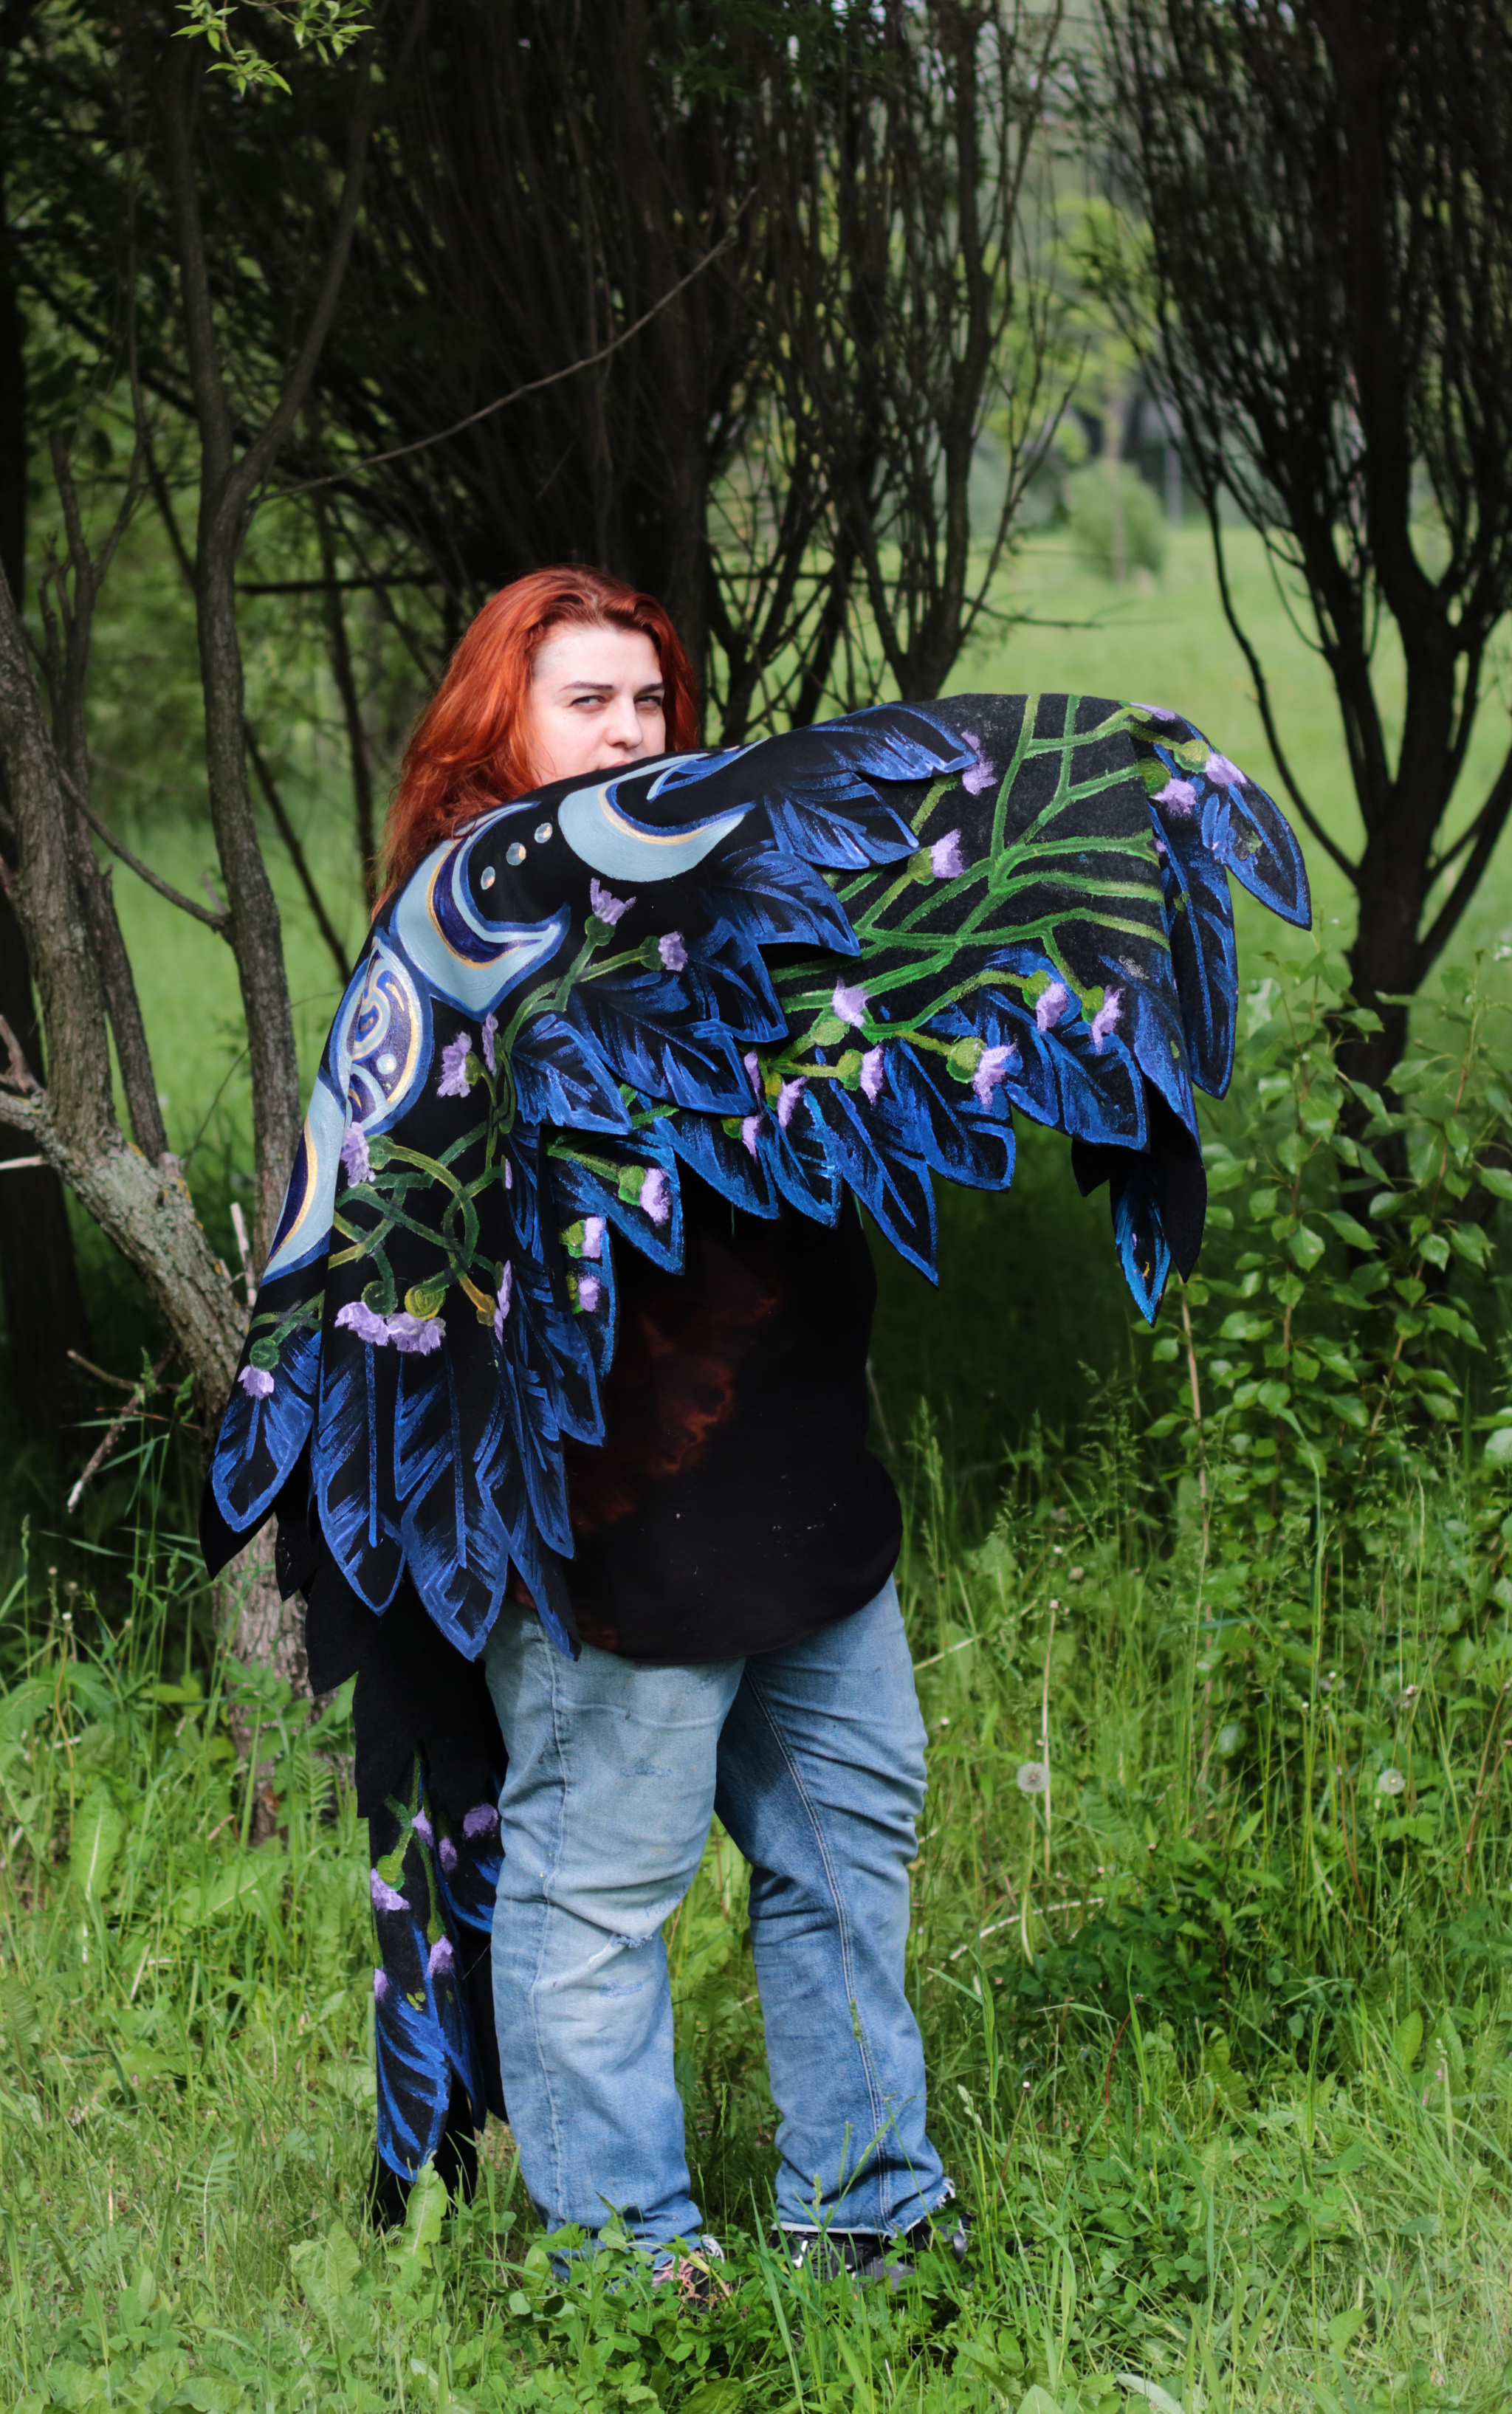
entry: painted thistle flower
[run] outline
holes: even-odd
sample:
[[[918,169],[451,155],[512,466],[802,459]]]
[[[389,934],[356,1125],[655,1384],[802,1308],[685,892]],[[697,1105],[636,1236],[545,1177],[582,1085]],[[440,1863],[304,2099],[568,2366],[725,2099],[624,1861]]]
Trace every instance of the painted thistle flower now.
[[[586,1218],[584,1224],[582,1253],[584,1258],[595,1260],[601,1259],[605,1229],[605,1219],[601,1216],[593,1215]]]
[[[456,1847],[450,1837],[442,1836],[439,1847],[439,1855],[442,1870],[449,1875],[454,1872],[457,1865],[458,1857]]]
[[[466,1069],[468,1057],[472,1051],[471,1035],[462,1031],[446,1044],[442,1051],[442,1075],[437,1085],[436,1095],[442,1097],[466,1097],[471,1085]]]
[[[373,1977],[373,1991],[376,2004],[381,2005],[386,2001],[390,1991],[390,1981],[382,1967],[374,1969]]]
[[[454,1961],[454,1951],[451,1942],[443,1936],[431,1946],[427,1962],[427,1973],[433,1979],[452,1975]]]
[[[673,931],[662,935],[658,941],[658,950],[663,967],[669,972],[680,972],[686,967],[687,956],[681,932]]]
[[[764,1095],[759,1057],[754,1050],[743,1055],[742,1064],[752,1085],[753,1090],[758,1100]]]
[[[1042,1034],[1061,1021],[1066,1014],[1070,1004],[1070,995],[1065,984],[1057,980],[1052,980],[1036,1001],[1035,1015],[1037,1029]]]
[[[512,1265],[505,1263],[496,1296],[493,1322],[495,1342],[502,1341],[503,1326],[510,1310],[512,1288]]]
[[[499,1026],[497,1015],[490,1011],[485,1018],[482,1027],[482,1042],[484,1061],[490,1075],[497,1074],[496,1042]]]
[[[1189,782],[1173,777],[1155,794],[1154,802],[1166,806],[1172,812],[1180,815],[1190,814],[1196,809],[1196,788]]]
[[[276,1387],[274,1376],[266,1370],[248,1364],[239,1374],[237,1380],[247,1396],[254,1401],[271,1396]]]
[[[340,1162],[349,1183],[354,1185],[367,1182],[370,1176],[371,1167],[367,1140],[361,1123],[353,1123],[347,1130],[340,1147]]]
[[[428,1847],[434,1844],[434,1835],[430,1821],[423,1810],[415,1814],[412,1823],[412,1832],[420,1837],[424,1844]]]
[[[989,1107],[996,1090],[1010,1072],[1017,1068],[1020,1051],[1010,1044],[984,1048],[972,1080],[973,1091],[981,1106]]]
[[[975,759],[972,765],[963,775],[962,784],[966,793],[975,796],[981,794],[996,777],[996,767],[986,755],[980,736],[968,730],[962,730],[963,741],[971,747]]]
[[[636,900],[633,897],[621,900],[610,891],[595,877],[591,880],[590,898],[592,913],[609,928],[615,927]]]
[[[844,981],[838,981],[835,986],[831,1001],[831,1012],[845,1024],[860,1029],[864,1021],[867,992],[862,985],[846,986]]]
[[[642,1212],[659,1228],[669,1223],[672,1210],[672,1195],[666,1172],[660,1166],[649,1169],[641,1185],[638,1202]]]
[[[361,1342],[373,1346],[382,1346],[389,1340],[387,1320],[382,1315],[372,1310],[361,1300],[346,1304],[337,1311],[334,1320],[336,1329],[352,1331]]]
[[[807,1086],[806,1078],[801,1076],[782,1084],[776,1104],[777,1120],[781,1128],[786,1129],[789,1124],[799,1099]]]
[[[1240,768],[1225,756],[1216,753],[1210,753],[1204,767],[1206,778],[1216,786],[1229,786],[1239,783],[1244,776]]]
[[[863,1054],[860,1076],[860,1086],[869,1101],[875,1103],[885,1085],[884,1048],[879,1044]]]
[[[408,1900],[382,1879],[375,1866],[370,1871],[370,1896],[375,1910],[386,1912],[407,1912],[410,1908]]]
[[[741,1124],[740,1134],[742,1143],[749,1154],[754,1157],[757,1155],[757,1136],[765,1121],[764,1115],[758,1112],[743,1119]]]
[[[1106,991],[1103,1003],[1092,1019],[1090,1032],[1095,1049],[1100,1051],[1103,1042],[1119,1024],[1122,1011],[1122,991],[1116,988],[1111,988]]]
[[[401,1354],[430,1355],[442,1348],[445,1332],[444,1320],[439,1317],[418,1319],[405,1310],[386,1319],[386,1337]]]
[[[933,843],[930,850],[932,873],[936,879],[948,879],[961,876],[967,869],[961,848],[961,831],[955,828]],[[966,782],[973,776],[968,773]]]
[[[487,1802],[482,1802],[472,1807],[465,1815],[461,1825],[464,1839],[471,1840],[497,1832],[499,1825],[499,1812],[496,1805]]]
[[[584,1274],[577,1277],[576,1290],[577,1304],[582,1312],[590,1314],[595,1312],[599,1305],[603,1288],[598,1278],[591,1274]]]

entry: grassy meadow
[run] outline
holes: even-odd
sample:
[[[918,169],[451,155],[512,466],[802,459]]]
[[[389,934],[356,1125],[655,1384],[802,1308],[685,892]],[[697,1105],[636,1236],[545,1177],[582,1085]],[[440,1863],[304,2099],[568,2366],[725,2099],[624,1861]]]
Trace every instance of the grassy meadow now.
[[[1512,1898],[1512,1439],[1497,1243],[1512,1125],[1502,936],[1512,916],[1505,859],[1493,865],[1404,1075],[1404,1110],[1345,1139],[1329,1027],[1348,903],[1321,877],[1318,943],[1240,915],[1249,997],[1235,1092],[1211,1119],[1214,1207],[1203,1270],[1141,1339],[1115,1277],[1103,1199],[1078,1200],[1059,1143],[1027,1138],[1010,1198],[945,1201],[941,1294],[880,1264],[876,1436],[906,1498],[902,1589],[931,1743],[909,1974],[930,2053],[932,2125],[977,2222],[968,2272],[930,2258],[897,2294],[793,2276],[767,2246],[772,2123],[738,1857],[718,1833],[668,1937],[695,2192],[727,2249],[729,2293],[690,2320],[621,2252],[559,2287],[502,2130],[491,2125],[472,2205],[417,2189],[406,2230],[380,2240],[364,2220],[371,2115],[371,1938],[363,1840],[339,1779],[349,1712],[339,1698],[319,1721],[217,1651],[192,1541],[192,1460],[161,1400],[72,1521],[21,1447],[0,1509],[0,2404],[23,2408],[572,2414],[1377,2414],[1512,2407],[1512,1991],[1505,1907]],[[1160,581],[1115,590],[1052,532],[1030,541],[1010,586],[1017,620],[962,663],[956,687],[1074,687],[1177,704],[1262,778],[1271,767],[1197,529],[1175,537]],[[118,884],[174,1140],[221,1246],[245,1159],[246,1097],[230,955],[122,874]],[[194,790],[192,698],[166,676],[150,700],[128,622],[101,629],[102,691],[122,831],[189,889],[211,857]],[[359,932],[350,821],[324,709],[268,656],[254,659],[287,796],[343,931]],[[1235,537],[1234,574],[1277,670],[1277,707],[1331,827],[1349,829],[1347,785],[1325,680],[1289,627],[1250,540]],[[271,835],[307,1077],[335,997],[335,975]],[[148,1330],[129,1285],[85,1242],[99,1362],[130,1372]],[[252,1789],[229,1731],[233,1700],[277,1796],[276,1833],[254,1842]],[[1405,1149],[1412,1192],[1364,1205],[1387,1138]],[[1493,705],[1466,780],[1489,767],[1505,716]]]

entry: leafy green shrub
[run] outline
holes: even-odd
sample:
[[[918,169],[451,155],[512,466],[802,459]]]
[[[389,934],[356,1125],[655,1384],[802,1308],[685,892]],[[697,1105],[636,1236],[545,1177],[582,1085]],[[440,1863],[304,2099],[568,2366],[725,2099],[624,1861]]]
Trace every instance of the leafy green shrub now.
[[[1108,461],[1100,460],[1070,474],[1066,483],[1066,498],[1072,544],[1080,559],[1102,576],[1115,576],[1113,478]],[[1158,575],[1164,566],[1168,531],[1160,503],[1146,482],[1128,464],[1118,464],[1116,471],[1122,520],[1123,573],[1137,569]]]

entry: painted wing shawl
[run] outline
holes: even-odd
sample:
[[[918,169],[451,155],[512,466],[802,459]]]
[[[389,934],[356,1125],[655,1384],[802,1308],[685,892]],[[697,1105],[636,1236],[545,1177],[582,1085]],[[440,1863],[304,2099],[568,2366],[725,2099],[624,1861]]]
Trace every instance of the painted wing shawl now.
[[[210,1549],[221,1558],[266,1518],[307,1440],[320,1529],[357,1596],[382,1614],[407,1569],[431,1618],[468,1659],[480,1654],[515,1565],[561,1648],[576,1641],[562,1571],[573,1551],[561,1441],[601,1439],[600,1385],[615,1348],[615,1249],[635,1246],[674,1272],[681,1262],[680,1165],[691,1166],[741,1208],[770,1217],[783,1203],[831,1223],[847,1184],[903,1256],[934,1274],[934,1175],[992,1190],[1012,1180],[1013,1109],[1072,1136],[1084,1187],[1110,1179],[1115,1241],[1134,1299],[1153,1318],[1173,1258],[1190,1271],[1203,1219],[1193,1087],[1221,1095],[1232,1068],[1237,984],[1228,874],[1290,921],[1310,914],[1301,850],[1273,801],[1175,713],[1093,699],[1044,694],[885,707],[733,751],[664,759],[549,788],[483,817],[432,854],[379,916],[336,1017],[212,1468]]]
[[[1237,984],[1228,876],[1293,923],[1310,919],[1298,845],[1273,801],[1175,713],[1065,694],[887,707],[732,751],[655,760],[616,776],[561,782],[484,817],[433,854],[378,917],[335,1020],[208,1483],[202,1536],[214,1570],[278,1506],[287,1582],[322,1600],[317,1557],[336,1568],[347,1638],[396,1603],[382,1683],[457,1705],[451,1737],[481,1676],[431,1647],[475,1662],[516,1567],[560,1647],[576,1644],[563,1569],[573,1551],[561,1444],[603,1438],[600,1387],[614,1352],[617,1249],[633,1246],[674,1272],[681,1265],[681,1168],[691,1167],[742,1209],[833,1220],[847,1185],[907,1260],[934,1274],[935,1178],[1005,1190],[1014,1171],[1013,1110],[1069,1133],[1083,1188],[1110,1181],[1115,1242],[1139,1307],[1153,1318],[1172,1261],[1190,1272],[1201,1236],[1204,1196],[1193,1089],[1221,1094],[1232,1072]],[[392,2213],[423,2162],[461,2154],[497,2089],[487,1967],[498,1842],[492,1805],[442,1803],[457,1776],[407,1749],[404,1780],[383,1779],[370,1820],[377,1930],[378,2201]]]

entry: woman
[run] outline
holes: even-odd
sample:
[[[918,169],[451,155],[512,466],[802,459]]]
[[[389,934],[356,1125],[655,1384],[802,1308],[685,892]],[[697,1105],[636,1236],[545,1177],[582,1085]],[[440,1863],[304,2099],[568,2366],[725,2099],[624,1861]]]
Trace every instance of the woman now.
[[[902,1254],[933,1270],[933,1173],[998,1190],[1012,1178],[1011,1105],[1074,1136],[1084,1188],[1108,1179],[1126,1277],[1152,1318],[1170,1265],[1195,1261],[1204,1195],[1191,1087],[1226,1084],[1236,989],[1225,869],[1290,920],[1309,916],[1301,855],[1272,801],[1175,713],[1065,695],[892,706],[718,756],[696,755],[688,662],[661,607],[597,573],[559,569],[516,582],[479,614],[412,741],[388,827],[388,891],[332,1033],[207,1489],[202,1533],[213,1570],[276,1508],[283,1582],[306,1592],[311,1683],[324,1691],[355,1671],[358,1805],[369,1816],[378,1932],[379,2204],[391,2212],[426,2158],[464,2180],[483,2106],[508,2110],[531,2194],[549,2228],[619,2220],[661,2272],[698,2273],[661,1927],[689,1886],[716,1811],[751,1864],[751,1928],[779,2114],[777,2219],[794,2258],[893,2271],[953,2193],[926,2129],[922,2048],[904,1986],[908,1877],[924,1784],[923,1735],[891,1576],[901,1526],[891,1484],[866,1451],[865,1359],[876,1287],[855,1199]]]
[[[925,2224],[951,2192],[925,2127],[922,2046],[903,1982],[910,1863],[924,1785],[923,1732],[891,1573],[902,1533],[893,1486],[866,1450],[866,1362],[876,1282],[853,1200],[832,1234],[789,1213],[776,1224],[741,1214],[696,1182],[684,1189],[686,1266],[677,1277],[633,1259],[624,1273],[604,1445],[570,1454],[574,1608],[585,1648],[576,1663],[551,1648],[530,1602],[504,1608],[483,1663],[509,1763],[500,1807],[503,1865],[493,1932],[493,1986],[503,2092],[526,2183],[546,2227],[595,2229],[615,2211],[635,2241],[665,2258],[702,2228],[688,2181],[663,1927],[694,1880],[715,1810],[751,1865],[751,1927],[779,2125],[778,2221],[800,2243],[821,2224],[864,2257]],[[660,606],[602,573],[548,569],[516,582],[479,614],[412,741],[385,834],[388,887],[399,887],[439,836],[514,794],[696,744],[694,687],[685,651]]]

